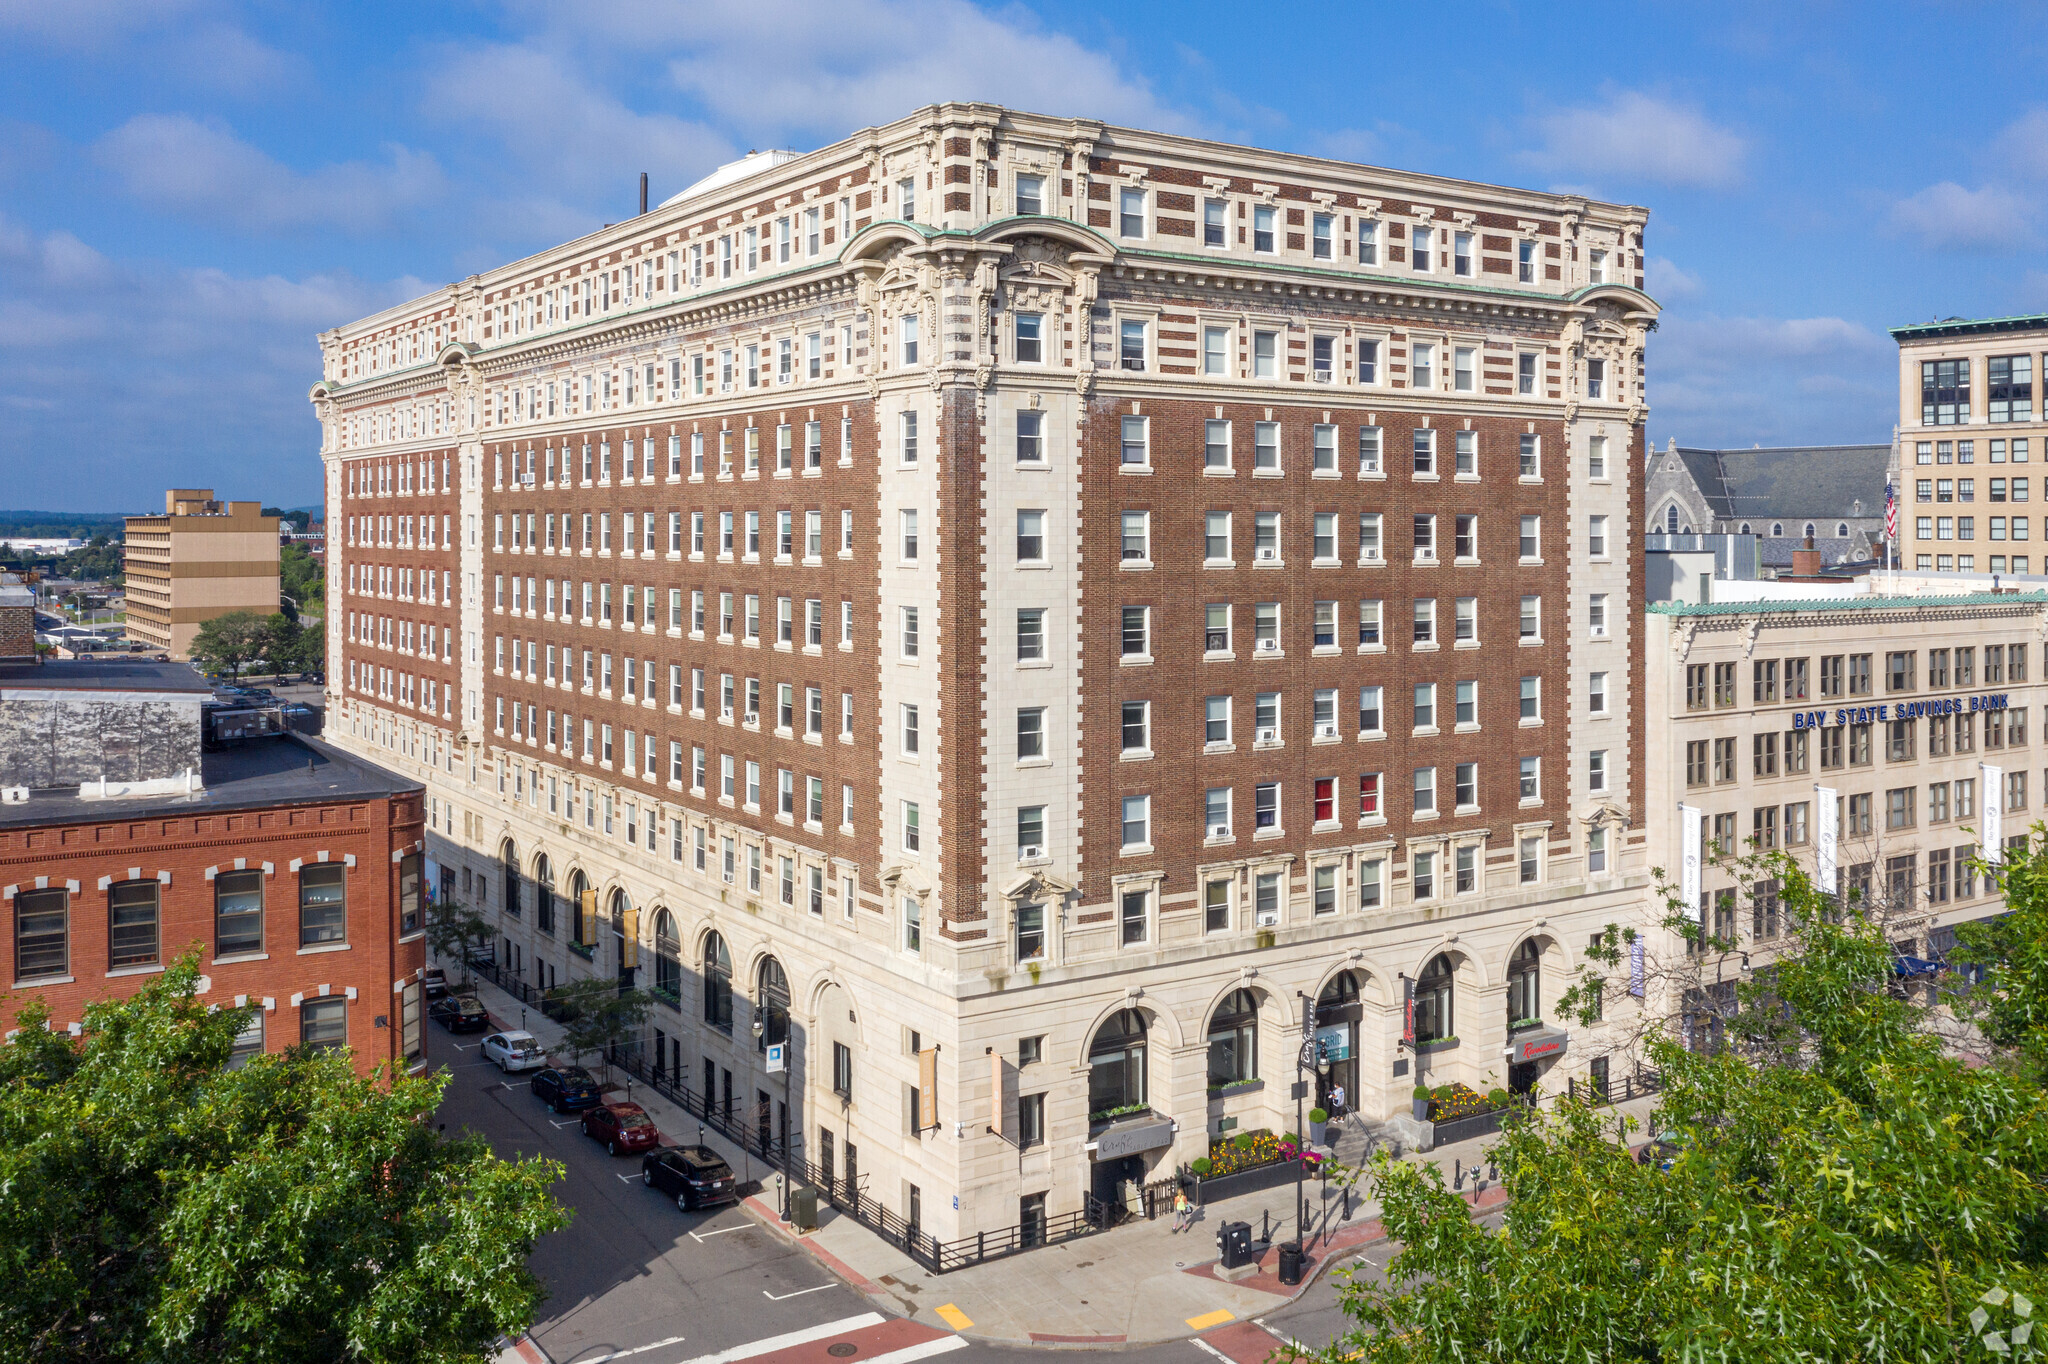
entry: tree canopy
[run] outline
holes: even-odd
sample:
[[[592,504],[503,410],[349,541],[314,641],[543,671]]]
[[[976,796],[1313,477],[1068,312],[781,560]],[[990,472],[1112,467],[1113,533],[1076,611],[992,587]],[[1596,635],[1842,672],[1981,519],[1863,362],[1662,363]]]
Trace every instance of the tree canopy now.
[[[480,1137],[444,1138],[432,1120],[446,1077],[358,1076],[346,1052],[299,1048],[229,1064],[249,1009],[213,1009],[196,997],[198,967],[188,957],[124,1001],[89,1005],[81,1038],[50,1033],[42,1004],[29,1004],[0,1057],[0,1357],[13,1361],[214,1360],[269,1364],[487,1360],[498,1337],[524,1331],[543,1292],[525,1264],[534,1242],[568,1218],[548,1192],[562,1168],[549,1160],[500,1161]]]
[[[2048,855],[2038,852],[2007,875],[2008,914],[1993,927],[1963,931],[1964,951],[1990,970],[1988,984],[1930,1005],[1899,988],[1881,923],[1818,892],[1788,859],[1776,858],[1781,909],[1802,925],[1799,951],[1750,974],[1716,1050],[1687,1048],[1668,1035],[1647,1039],[1663,1084],[1655,1125],[1681,1148],[1667,1170],[1633,1160],[1611,1111],[1567,1099],[1507,1128],[1492,1153],[1510,1200],[1498,1231],[1477,1223],[1434,1166],[1379,1160],[1364,1176],[1383,1201],[1385,1227],[1402,1246],[1382,1284],[1354,1281],[1342,1294],[1360,1328],[1321,1356],[1324,1361],[1584,1360],[1861,1361],[2035,1358],[2034,1303],[2048,1301],[2048,1105],[2040,1068],[2048,984]],[[1943,1039],[1962,1017],[2011,1050],[1973,1065]]]

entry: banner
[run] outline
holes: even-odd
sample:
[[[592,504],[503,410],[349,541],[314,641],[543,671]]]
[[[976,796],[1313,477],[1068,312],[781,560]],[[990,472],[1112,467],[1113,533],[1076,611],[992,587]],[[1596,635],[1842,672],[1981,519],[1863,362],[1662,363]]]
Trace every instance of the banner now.
[[[1416,1034],[1414,995],[1414,981],[1403,975],[1402,980],[1403,1002],[1403,1023],[1402,1042],[1412,1048],[1415,1044]]]
[[[1818,888],[1825,893],[1836,893],[1838,889],[1838,849],[1839,797],[1836,789],[1816,786],[1815,790],[1817,822],[1816,881]]]
[[[1641,998],[1645,997],[1646,978],[1645,940],[1639,935],[1630,943],[1630,979],[1628,992],[1631,997]]]
[[[1695,806],[1679,804],[1682,861],[1680,885],[1680,895],[1686,914],[1699,923],[1701,916],[1701,878],[1703,858],[1703,812]]]
[[[1996,867],[2002,863],[2002,828],[2003,768],[1980,763],[1981,781],[1981,856],[1988,865]]]
[[[938,1049],[935,1047],[917,1052],[919,1066],[918,1125],[920,1131],[937,1127]]]
[[[1006,1108],[1004,1058],[991,1047],[988,1053],[991,1064],[991,1098],[989,1130],[999,1137],[1005,1137],[1005,1118]]]

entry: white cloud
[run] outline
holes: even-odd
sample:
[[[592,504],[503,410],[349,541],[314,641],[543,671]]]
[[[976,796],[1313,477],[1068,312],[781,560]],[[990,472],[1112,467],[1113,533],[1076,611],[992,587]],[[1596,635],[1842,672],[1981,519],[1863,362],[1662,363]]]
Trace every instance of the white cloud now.
[[[2023,115],[2005,128],[1993,141],[1991,161],[2000,174],[2048,182],[2048,109],[2034,109]]]
[[[2022,246],[2032,241],[2035,210],[2027,200],[1997,184],[1974,191],[1952,181],[1942,181],[1894,204],[1889,217],[1893,228],[1918,238],[1927,248],[1953,248],[2001,252]]]
[[[1698,297],[1704,290],[1699,276],[1683,269],[1667,258],[1652,256],[1648,262],[1647,277],[1648,291],[1653,297],[1665,303]]]
[[[1683,444],[1739,446],[1808,443],[1849,443],[1887,440],[1897,409],[1896,349],[1888,336],[1841,317],[1780,318],[1703,316],[1685,317],[1667,314],[1652,339],[1649,359],[1651,422],[1659,445],[1673,435]]]
[[[130,193],[161,210],[212,224],[265,232],[329,228],[351,233],[375,233],[393,228],[445,192],[445,179],[433,156],[396,145],[387,146],[388,166],[351,162],[324,166],[307,173],[298,172],[236,137],[224,124],[178,115],[138,115],[103,137],[95,148],[98,159],[123,178]]]
[[[1520,155],[1525,163],[1547,173],[1563,173],[1707,188],[1727,188],[1742,180],[1747,141],[1692,108],[1635,91],[1617,91],[1602,105],[1556,110],[1535,116],[1530,123],[1541,145]]]
[[[0,30],[10,30],[57,46],[97,49],[116,45],[137,32],[184,19],[199,4],[196,0],[23,0],[0,0]]]

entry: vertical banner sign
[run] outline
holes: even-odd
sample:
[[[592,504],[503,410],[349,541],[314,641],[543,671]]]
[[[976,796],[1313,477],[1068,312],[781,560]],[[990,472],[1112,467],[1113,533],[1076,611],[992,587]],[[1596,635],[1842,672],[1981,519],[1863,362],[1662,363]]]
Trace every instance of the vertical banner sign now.
[[[1630,980],[1628,992],[1632,997],[1641,998],[1645,997],[1646,964],[1644,939],[1638,935],[1630,944]]]
[[[582,890],[580,907],[581,929],[580,941],[586,946],[594,947],[596,943],[596,916],[597,892],[593,887]]]
[[[1684,912],[1698,922],[1701,915],[1701,881],[1703,850],[1703,812],[1697,808],[1682,803],[1678,808],[1681,829],[1682,859],[1680,895],[1684,905]]]
[[[1981,783],[1981,855],[1988,865],[1995,867],[2000,866],[2002,853],[2002,826],[2003,776],[2002,768],[1980,763]]]
[[[1832,894],[1838,891],[1838,844],[1839,798],[1836,789],[1815,786],[1817,823],[1816,882],[1821,892]]]
[[[1004,1062],[1002,1055],[991,1048],[989,1054],[991,1065],[991,1100],[989,1130],[1000,1138],[1005,1136],[1005,1116],[1006,1108]]]
[[[936,1097],[938,1085],[937,1065],[938,1061],[938,1048],[934,1047],[918,1053],[920,1084],[918,1122],[920,1130],[938,1126]]]
[[[1414,992],[1414,981],[1404,976],[1402,980],[1403,1000],[1403,1024],[1402,1041],[1412,1048],[1416,1039]]]

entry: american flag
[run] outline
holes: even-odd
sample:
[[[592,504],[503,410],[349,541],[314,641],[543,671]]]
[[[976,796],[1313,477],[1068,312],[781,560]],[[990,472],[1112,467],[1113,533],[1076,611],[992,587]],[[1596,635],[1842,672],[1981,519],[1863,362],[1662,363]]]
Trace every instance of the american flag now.
[[[1897,525],[1898,515],[1894,484],[1888,479],[1885,492],[1886,500],[1886,536],[1888,540],[1895,540],[1897,535]]]

